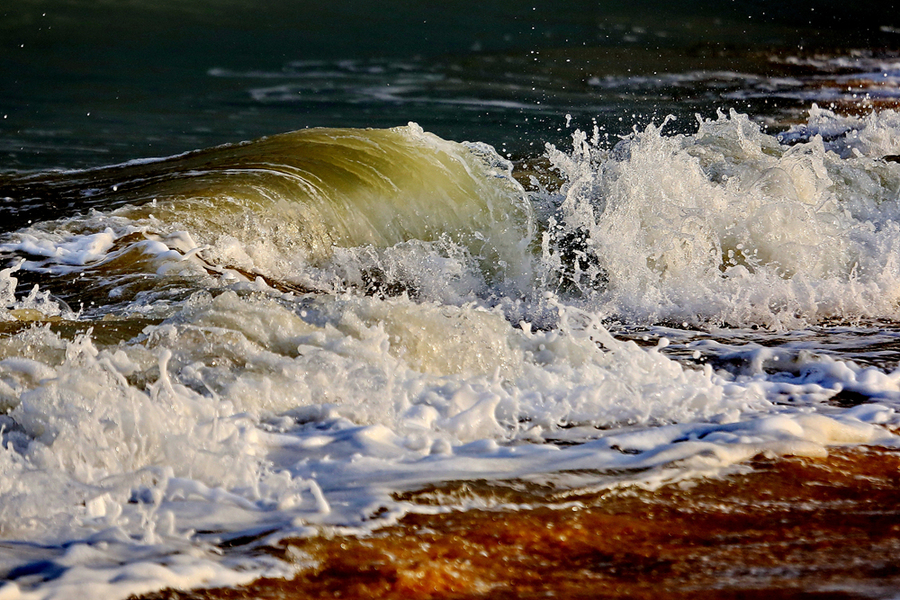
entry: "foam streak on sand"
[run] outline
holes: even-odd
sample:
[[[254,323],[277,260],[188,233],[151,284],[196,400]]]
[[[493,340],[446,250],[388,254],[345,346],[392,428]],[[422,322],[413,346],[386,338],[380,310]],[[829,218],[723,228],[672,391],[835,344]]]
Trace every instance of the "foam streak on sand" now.
[[[484,499],[492,506],[459,511],[412,515],[371,537],[291,540],[282,551],[301,565],[293,580],[262,580],[235,590],[215,589],[181,593],[171,591],[150,595],[146,599],[318,598],[335,594],[357,598],[528,598],[549,594],[569,598],[786,598],[790,597],[835,598],[891,597],[900,581],[894,559],[899,536],[896,514],[899,463],[896,453],[864,449],[835,453],[827,459],[756,460],[745,473],[647,493],[597,494],[583,493],[566,506],[548,506],[542,490],[508,488],[500,484],[456,484],[409,495],[412,500],[424,503]],[[531,508],[510,511],[508,503],[531,502]]]

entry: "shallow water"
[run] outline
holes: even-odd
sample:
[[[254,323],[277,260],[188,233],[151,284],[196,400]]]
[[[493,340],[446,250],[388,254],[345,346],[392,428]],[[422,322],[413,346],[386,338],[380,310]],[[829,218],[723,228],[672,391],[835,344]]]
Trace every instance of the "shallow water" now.
[[[217,4],[24,2],[3,11],[2,35],[18,42],[0,52],[6,80],[0,124],[0,316],[0,424],[0,571],[8,597],[126,596],[170,587],[229,586],[299,568],[268,551],[284,539],[334,532],[355,535],[388,526],[421,507],[403,493],[463,480],[510,481],[573,490],[658,486],[724,472],[757,456],[824,456],[834,445],[897,445],[900,330],[900,114],[895,109],[900,58],[893,15],[827,6],[716,8],[704,2],[636,11],[592,3],[558,6],[499,3],[475,20],[462,2],[434,9],[400,3],[394,12],[361,2],[328,11],[293,2],[262,11],[238,0]]]

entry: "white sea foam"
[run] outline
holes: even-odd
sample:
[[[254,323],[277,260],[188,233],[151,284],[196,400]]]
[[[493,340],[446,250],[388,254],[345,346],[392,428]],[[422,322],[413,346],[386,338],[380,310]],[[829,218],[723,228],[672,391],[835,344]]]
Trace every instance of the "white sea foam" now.
[[[830,444],[895,442],[883,425],[897,422],[900,373],[887,374],[841,362],[809,362],[797,376],[774,381],[761,373],[745,376],[682,367],[659,352],[612,339],[594,316],[549,299],[549,308],[559,312],[559,328],[542,332],[512,325],[497,311],[357,296],[311,298],[279,294],[225,292],[213,297],[202,292],[170,319],[127,344],[100,349],[85,335],[67,343],[41,327],[2,340],[0,351],[16,357],[24,345],[33,348],[31,356],[0,360],[0,379],[9,391],[2,468],[0,531],[17,544],[1,554],[9,582],[3,591],[11,597],[62,597],[77,583],[113,598],[159,586],[231,585],[264,574],[288,574],[292,566],[253,558],[244,550],[214,551],[218,542],[258,533],[262,544],[289,535],[308,535],[316,525],[362,530],[391,522],[415,507],[391,499],[390,492],[458,478],[521,478],[582,486],[653,485],[716,471],[760,453],[822,456]],[[849,410],[827,409],[820,402],[844,388],[877,395],[879,402]],[[779,406],[775,400],[786,393],[798,400],[793,407]],[[553,474],[573,470],[588,473],[566,479]],[[606,475],[610,469],[634,471],[634,476]]]
[[[701,120],[697,134],[663,136],[664,124],[633,133],[609,153],[584,134],[576,135],[572,153],[549,148],[549,158],[567,181],[558,193],[549,193],[550,200],[560,207],[545,243],[546,282],[551,283],[561,269],[553,242],[576,232],[585,238],[581,268],[574,277],[591,304],[629,320],[760,324],[770,327],[795,327],[827,318],[896,317],[900,276],[895,258],[900,248],[900,165],[882,159],[897,152],[897,114],[890,111],[860,119],[838,117],[827,111],[815,109],[806,128],[784,136],[798,143],[784,146],[740,113],[720,114],[717,120]]]
[[[894,316],[897,270],[889,253],[900,240],[896,223],[900,166],[881,160],[894,150],[895,114],[853,120],[815,111],[805,130],[789,131],[790,147],[736,114],[702,122],[696,136],[665,136],[657,126],[636,133],[610,152],[579,133],[574,152],[547,152],[565,183],[533,196],[546,227],[542,246],[520,256],[534,264],[486,268],[462,236],[332,248],[331,256],[314,262],[302,251],[288,253],[289,226],[263,234],[221,225],[231,218],[181,214],[160,204],[42,224],[9,236],[3,251],[29,256],[31,261],[0,272],[0,288],[8,320],[28,309],[47,316],[55,304],[38,290],[16,297],[16,267],[69,278],[78,269],[109,286],[110,305],[95,309],[92,331],[66,337],[46,324],[12,328],[0,340],[0,399],[3,442],[0,462],[0,598],[123,597],[163,587],[234,585],[263,575],[282,576],[308,564],[288,564],[255,550],[288,537],[327,531],[361,533],[394,522],[409,511],[431,509],[396,500],[396,492],[456,479],[520,479],[555,486],[561,499],[570,491],[636,485],[652,488],[691,477],[722,473],[757,454],[823,456],[830,446],[861,443],[897,446],[900,374],[823,356],[755,346],[738,349],[744,368],[717,369],[706,359],[720,350],[714,343],[692,345],[697,364],[678,363],[666,354],[667,339],[646,347],[614,337],[602,324],[612,317],[644,323],[662,319],[783,327],[831,316]],[[99,329],[139,316],[153,318],[141,332],[104,343]],[[833,400],[840,392],[867,402],[843,409]],[[300,294],[284,282],[309,284],[330,293]],[[510,185],[502,168],[491,176]]]

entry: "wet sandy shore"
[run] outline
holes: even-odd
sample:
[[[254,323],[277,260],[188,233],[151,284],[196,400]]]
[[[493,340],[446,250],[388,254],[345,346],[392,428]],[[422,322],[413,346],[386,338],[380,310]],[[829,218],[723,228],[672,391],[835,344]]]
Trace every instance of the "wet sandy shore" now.
[[[182,592],[168,590],[142,599],[155,599],[458,598],[693,598],[892,598],[900,596],[900,452],[881,448],[858,448],[833,451],[827,459],[794,458],[754,460],[748,473],[672,486],[660,490],[594,493],[567,498],[577,504],[552,509],[541,494],[467,483],[408,495],[408,499],[424,503],[446,498],[475,495],[503,502],[529,501],[537,505],[530,510],[468,510],[436,515],[409,515],[397,526],[379,531],[374,537],[295,540],[286,545],[293,554],[313,560],[316,566],[301,571],[294,580],[260,580],[246,587]]]

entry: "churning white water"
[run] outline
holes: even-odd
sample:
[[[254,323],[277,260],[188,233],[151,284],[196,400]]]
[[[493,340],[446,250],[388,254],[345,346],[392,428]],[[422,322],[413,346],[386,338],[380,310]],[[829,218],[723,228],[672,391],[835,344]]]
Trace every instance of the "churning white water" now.
[[[510,175],[510,165],[485,145],[447,143],[412,126],[385,131],[325,130],[101,172],[110,207],[39,223],[3,237],[2,251],[21,260],[0,273],[6,330],[0,339],[0,397],[3,446],[0,455],[0,598],[123,597],[166,587],[231,585],[304,567],[258,551],[283,539],[332,531],[362,533],[394,522],[410,510],[436,510],[396,499],[395,492],[460,479],[525,480],[566,489],[661,484],[725,471],[758,454],[822,456],[835,444],[897,444],[900,372],[807,351],[789,351],[755,344],[750,328],[784,332],[836,320],[863,333],[873,319],[896,320],[900,298],[900,162],[900,115],[890,111],[858,119],[814,109],[807,123],[775,138],[738,113],[701,121],[696,134],[666,135],[666,121],[637,132],[610,148],[598,132],[575,132],[573,149],[546,148],[552,176],[527,191]],[[49,283],[82,282],[96,293],[69,292],[66,305],[43,289],[17,285],[37,272]],[[751,341],[728,345],[706,339],[736,327]],[[688,359],[675,360],[666,345],[677,336]],[[137,168],[175,175],[158,184]],[[322,144],[330,145],[328,161],[317,162]],[[860,402],[834,402],[851,391]],[[647,342],[629,332],[645,326]]]

